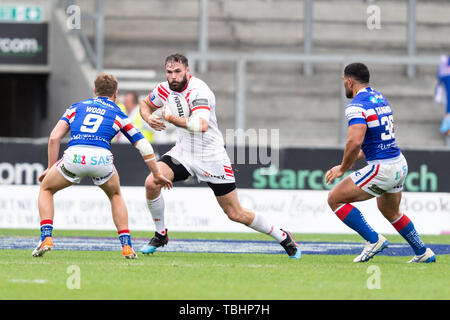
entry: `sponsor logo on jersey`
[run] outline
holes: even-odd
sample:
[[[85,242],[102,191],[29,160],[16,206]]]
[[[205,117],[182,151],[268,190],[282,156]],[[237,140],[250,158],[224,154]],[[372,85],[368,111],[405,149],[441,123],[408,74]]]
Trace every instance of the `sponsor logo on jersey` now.
[[[175,95],[174,98],[174,100],[176,104],[179,116],[182,117],[184,116],[184,114],[180,98],[179,96]]]
[[[205,171],[203,171],[203,175],[206,177],[211,178],[215,178],[223,180],[227,179],[225,177],[225,175],[219,175],[221,176],[211,174]]]
[[[150,95],[150,100],[153,102],[154,101],[156,97],[154,93],[152,92]]]
[[[112,175],[114,171],[112,171],[106,175],[102,177],[93,177],[91,178],[95,181],[100,181],[107,178]]]
[[[93,165],[107,165],[111,163],[112,161],[111,157],[109,156],[99,156],[101,157],[96,156],[92,156],[90,159],[90,164]]]
[[[377,194],[380,195],[386,192],[386,191],[382,189],[378,186],[376,184],[372,184],[368,189]]]
[[[81,164],[85,165],[86,163],[86,156],[84,155],[77,155],[75,154],[74,156],[73,163],[80,164]]]
[[[193,107],[198,106],[208,106],[208,99],[197,99],[193,101],[192,104]]]

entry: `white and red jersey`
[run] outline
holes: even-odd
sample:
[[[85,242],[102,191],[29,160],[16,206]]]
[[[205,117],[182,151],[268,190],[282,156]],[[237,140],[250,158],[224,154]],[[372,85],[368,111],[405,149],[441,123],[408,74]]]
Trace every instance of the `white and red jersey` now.
[[[204,161],[213,161],[218,156],[222,158],[225,152],[223,136],[219,130],[215,111],[216,107],[215,95],[210,89],[205,82],[191,75],[186,85],[180,92],[171,90],[167,81],[158,84],[149,95],[149,101],[157,108],[162,107],[165,103],[169,94],[174,94],[183,96],[186,100],[189,106],[191,115],[198,110],[206,109],[210,111],[210,116],[208,120],[208,129],[205,133],[197,132],[198,133],[191,132],[186,129],[177,127],[177,134],[178,138],[174,149],[177,149],[184,154],[189,154],[192,158]]]

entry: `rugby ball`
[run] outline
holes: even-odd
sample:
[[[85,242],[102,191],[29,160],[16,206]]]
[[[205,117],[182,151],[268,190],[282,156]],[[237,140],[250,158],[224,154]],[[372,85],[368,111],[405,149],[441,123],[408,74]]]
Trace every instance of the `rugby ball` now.
[[[183,96],[174,94],[170,94],[167,99],[167,108],[169,108],[170,113],[177,116],[182,117],[189,117],[190,115],[190,109],[188,104],[186,100]]]

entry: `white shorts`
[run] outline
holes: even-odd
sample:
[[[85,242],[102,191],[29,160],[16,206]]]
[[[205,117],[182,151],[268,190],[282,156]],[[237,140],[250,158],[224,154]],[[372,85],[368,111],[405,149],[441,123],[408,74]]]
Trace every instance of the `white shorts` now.
[[[385,193],[395,193],[403,191],[403,185],[408,172],[408,166],[406,160],[403,155],[401,155],[394,159],[381,160],[377,161],[369,162],[369,164],[363,168],[352,173],[350,176],[354,183],[360,188],[366,192],[376,197],[378,197]]]
[[[91,177],[95,185],[101,185],[107,182],[114,175],[113,155],[109,150],[102,148],[86,146],[72,146],[65,150],[63,157],[58,163],[57,167],[59,171],[64,177],[66,179],[72,183],[78,184],[86,176]]]
[[[211,161],[207,161],[196,159],[190,152],[185,152],[179,147],[175,146],[170,151],[165,154],[171,157],[183,165],[191,175],[197,178],[198,182],[202,181],[215,184],[234,183],[235,181],[234,173],[232,167],[231,162],[225,150],[218,152]]]

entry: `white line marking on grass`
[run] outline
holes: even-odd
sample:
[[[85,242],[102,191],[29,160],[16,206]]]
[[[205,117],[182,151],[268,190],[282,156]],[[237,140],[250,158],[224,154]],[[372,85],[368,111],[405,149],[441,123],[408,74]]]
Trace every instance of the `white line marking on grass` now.
[[[26,279],[11,279],[8,281],[15,283],[30,283],[43,284],[48,283],[48,280],[44,279],[36,279],[32,280]]]

